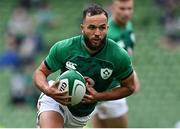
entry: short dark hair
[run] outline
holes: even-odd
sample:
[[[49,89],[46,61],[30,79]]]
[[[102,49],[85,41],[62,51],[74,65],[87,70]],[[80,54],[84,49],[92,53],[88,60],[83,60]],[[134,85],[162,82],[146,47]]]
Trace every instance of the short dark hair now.
[[[103,14],[107,17],[108,20],[108,13],[101,7],[97,5],[93,5],[87,8],[83,11],[83,20],[82,18],[83,22],[86,17],[88,13],[89,15],[90,13],[90,16],[98,15]]]

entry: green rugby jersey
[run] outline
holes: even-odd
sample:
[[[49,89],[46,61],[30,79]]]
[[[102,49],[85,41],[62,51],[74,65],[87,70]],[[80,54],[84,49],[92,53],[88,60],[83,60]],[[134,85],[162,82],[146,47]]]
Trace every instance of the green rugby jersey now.
[[[129,21],[126,25],[125,27],[121,27],[116,23],[111,19],[113,18],[109,18],[108,25],[109,26],[108,31],[108,38],[109,38],[115,41],[119,46],[124,48],[126,50],[129,48],[133,49],[134,47],[135,39],[135,35],[134,35],[132,23]]]
[[[81,73],[84,76],[91,78],[94,82],[95,83],[94,88],[96,91],[101,92],[107,90],[113,79],[114,78],[118,79],[116,80],[121,80],[129,76],[133,71],[133,70],[130,58],[125,50],[119,47],[113,40],[109,39],[107,39],[105,45],[102,50],[101,50],[97,53],[93,55],[90,54],[87,50],[84,45],[84,39],[82,35],[71,38],[63,40],[58,42],[51,48],[49,53],[45,60],[45,63],[48,68],[49,69],[54,72],[60,69],[63,72],[67,70],[68,69],[75,69]],[[78,116],[84,116],[88,115],[94,110],[96,103],[88,104],[84,104],[80,103],[80,104],[73,106],[68,106],[69,109],[73,115]]]

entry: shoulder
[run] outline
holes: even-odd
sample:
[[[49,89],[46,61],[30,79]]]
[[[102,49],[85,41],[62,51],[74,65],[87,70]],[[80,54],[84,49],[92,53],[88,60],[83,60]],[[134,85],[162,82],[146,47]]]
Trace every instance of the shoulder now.
[[[115,78],[119,80],[120,79],[126,78],[133,70],[131,59],[125,49],[120,47],[114,42],[110,40],[109,39],[108,46],[109,46],[108,51],[109,51],[108,54],[110,60],[108,61],[111,61],[113,63],[114,69],[114,76],[117,77]]]
[[[111,39],[108,39],[108,50],[111,54],[113,58],[114,59],[120,61],[120,60],[124,60],[125,59],[130,60],[130,58],[128,54],[125,49],[117,45],[117,43]]]
[[[118,45],[115,41],[110,38],[108,38],[107,41],[108,41],[108,45],[109,49],[115,52],[122,53],[124,52],[124,49],[122,47],[118,46]]]

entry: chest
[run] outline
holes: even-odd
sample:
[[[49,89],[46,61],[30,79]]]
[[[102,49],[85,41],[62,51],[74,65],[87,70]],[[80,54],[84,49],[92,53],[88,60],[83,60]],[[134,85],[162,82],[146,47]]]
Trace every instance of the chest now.
[[[68,57],[64,63],[63,71],[67,70],[68,69],[75,69],[81,73],[89,82],[90,84],[94,85],[94,87],[98,92],[103,91],[107,89],[112,81],[113,77],[114,66],[113,63],[106,60],[103,60],[98,58],[92,57],[88,57],[77,55],[76,56],[72,56]]]

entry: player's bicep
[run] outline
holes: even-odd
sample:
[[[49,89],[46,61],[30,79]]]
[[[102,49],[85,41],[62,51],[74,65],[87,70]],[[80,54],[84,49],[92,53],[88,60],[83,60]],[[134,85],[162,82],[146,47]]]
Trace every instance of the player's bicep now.
[[[48,67],[45,62],[44,60],[40,65],[38,69],[38,70],[42,72],[46,77],[52,73],[52,72]]]

